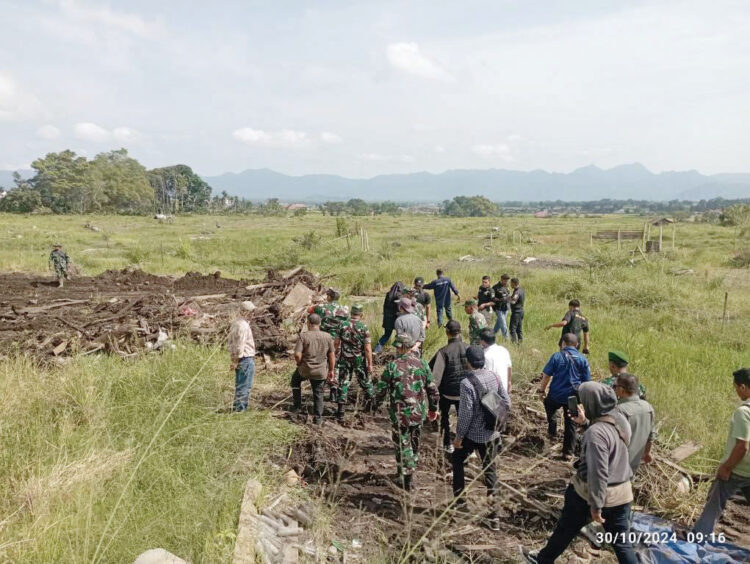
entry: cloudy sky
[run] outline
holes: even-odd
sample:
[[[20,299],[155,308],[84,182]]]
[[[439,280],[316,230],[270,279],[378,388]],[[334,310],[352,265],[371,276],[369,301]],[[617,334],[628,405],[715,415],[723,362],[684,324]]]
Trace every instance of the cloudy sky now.
[[[266,167],[290,174],[333,173],[358,177],[389,173],[460,168],[499,168],[567,171],[593,163],[603,167],[638,161],[655,171],[697,169],[705,173],[750,171],[750,3],[745,0],[678,1],[532,0],[299,1],[203,0],[97,2],[93,0],[0,0],[0,170],[22,167],[46,152],[71,148],[87,156],[123,146],[148,167],[186,162],[203,175]]]

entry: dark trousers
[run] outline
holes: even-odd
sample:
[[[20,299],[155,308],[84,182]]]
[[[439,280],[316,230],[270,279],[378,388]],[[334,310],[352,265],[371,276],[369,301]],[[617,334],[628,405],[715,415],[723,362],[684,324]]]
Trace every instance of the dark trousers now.
[[[313,413],[317,422],[322,418],[324,407],[325,390],[324,386],[325,380],[309,380],[311,386],[313,397]],[[293,399],[293,406],[295,410],[301,409],[302,405],[301,385],[303,380],[297,369],[291,376],[291,384]]]
[[[709,491],[706,504],[700,516],[693,527],[694,532],[709,535],[713,532],[715,524],[723,512],[729,499],[741,490],[744,495],[746,500],[750,503],[750,478],[746,478],[733,473],[727,481],[715,479]]]
[[[512,311],[511,314],[509,326],[509,330],[511,341],[515,343],[521,343],[523,340],[523,325],[524,311]]]
[[[591,521],[590,508],[589,504],[577,494],[573,486],[569,485],[565,493],[564,506],[554,531],[546,545],[539,553],[537,559],[538,563],[552,563],[562,554],[582,528]],[[628,539],[630,528],[630,503],[602,509],[603,525],[605,531],[612,534],[616,541],[612,545],[619,563],[636,564],[637,560],[631,544]]]
[[[443,435],[443,442],[444,446],[448,446],[451,442],[450,431],[450,410],[451,406],[455,406],[456,413],[458,416],[459,404],[459,400],[453,400],[446,398],[441,395],[439,399],[440,423],[440,428]]]
[[[463,491],[465,486],[464,465],[466,460],[474,450],[478,451],[480,457],[482,462],[482,467],[484,475],[484,480],[488,490],[488,495],[495,495],[497,492],[497,477],[494,463],[494,459],[498,449],[498,441],[491,441],[487,443],[477,443],[465,437],[462,442],[462,447],[454,452],[452,457],[453,477],[452,483],[454,496],[459,496]]]
[[[444,310],[448,320],[452,320],[453,318],[451,300],[443,304],[436,304],[437,314],[437,318],[438,326],[441,327],[443,326],[443,312]]]
[[[389,320],[386,323],[385,321],[384,332],[380,339],[379,338],[378,344],[381,348],[385,346],[388,342],[394,330],[395,320]]]
[[[551,438],[555,438],[557,434],[557,413],[561,408],[563,409],[564,429],[564,436],[562,450],[562,454],[571,455],[574,453],[577,435],[576,425],[569,417],[570,413],[566,404],[560,403],[549,396],[544,398],[544,406],[548,423],[548,433]]]

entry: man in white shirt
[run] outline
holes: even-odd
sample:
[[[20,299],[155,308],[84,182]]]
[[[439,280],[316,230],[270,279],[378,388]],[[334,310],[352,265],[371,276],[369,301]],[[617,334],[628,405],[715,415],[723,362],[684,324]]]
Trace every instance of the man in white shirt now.
[[[233,406],[233,412],[243,412],[247,410],[251,388],[253,384],[255,368],[254,356],[256,352],[254,340],[249,320],[253,311],[256,307],[251,301],[245,301],[241,304],[239,317],[232,323],[228,336],[228,349],[231,359],[230,367],[235,373],[235,392]]]
[[[499,378],[504,387],[505,391],[510,395],[512,384],[512,366],[511,359],[508,349],[495,343],[495,333],[489,328],[485,328],[480,333],[480,343],[484,350],[484,354],[485,360],[484,369],[494,372]]]

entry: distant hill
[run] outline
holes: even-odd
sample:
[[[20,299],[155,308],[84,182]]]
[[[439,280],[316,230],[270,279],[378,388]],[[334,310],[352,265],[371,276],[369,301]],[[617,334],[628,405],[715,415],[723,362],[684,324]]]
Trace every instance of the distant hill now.
[[[494,201],[547,201],[552,200],[575,201],[609,199],[638,199],[660,201],[679,199],[699,200],[721,197],[728,199],[750,197],[750,174],[727,174],[705,175],[695,171],[652,173],[642,165],[637,163],[617,166],[606,170],[593,166],[580,168],[570,173],[552,173],[540,170],[526,172],[500,169],[474,170],[452,170],[437,174],[423,172],[407,174],[380,175],[369,179],[354,179],[333,175],[288,176],[268,169],[247,170],[240,173],[229,173],[204,178],[216,192],[224,190],[231,194],[254,200],[264,200],[274,196],[286,201],[297,200],[310,202],[359,198],[370,201],[441,201],[457,195],[483,195]]]
[[[9,189],[15,187],[13,180],[13,171],[4,170],[0,170],[0,188]],[[18,172],[25,178],[29,178],[32,174],[32,170],[19,170]]]

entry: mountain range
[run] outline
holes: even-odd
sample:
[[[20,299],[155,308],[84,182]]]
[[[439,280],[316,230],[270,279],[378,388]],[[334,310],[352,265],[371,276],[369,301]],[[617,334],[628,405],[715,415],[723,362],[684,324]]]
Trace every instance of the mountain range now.
[[[254,200],[264,200],[273,196],[285,201],[315,202],[359,198],[369,201],[387,201],[438,202],[459,195],[482,195],[494,201],[583,201],[605,199],[628,199],[666,201],[675,199],[695,201],[720,197],[730,199],[750,197],[750,174],[723,174],[705,175],[695,171],[653,173],[640,163],[617,166],[606,170],[592,165],[567,173],[552,173],[540,170],[526,172],[500,169],[474,170],[451,170],[436,174],[424,172],[405,174],[381,175],[366,179],[355,179],[323,174],[289,176],[267,169],[256,169],[203,178],[218,192],[224,189],[230,194]]]
[[[604,169],[591,165],[566,173],[555,173],[539,170],[525,172],[501,169],[471,170],[451,170],[436,174],[427,172],[381,175],[366,179],[355,179],[334,175],[316,174],[300,176],[290,176],[267,169],[256,169],[203,177],[212,187],[215,194],[224,190],[230,194],[258,201],[276,197],[284,201],[318,202],[359,198],[369,201],[424,202],[438,202],[459,195],[483,195],[494,201],[581,201],[605,199],[666,201],[675,199],[696,201],[721,197],[727,199],[750,198],[750,173],[704,175],[695,170],[653,173],[641,164],[635,163]],[[0,187],[13,187],[11,171],[0,171]],[[31,176],[31,171],[19,171],[25,177]]]

